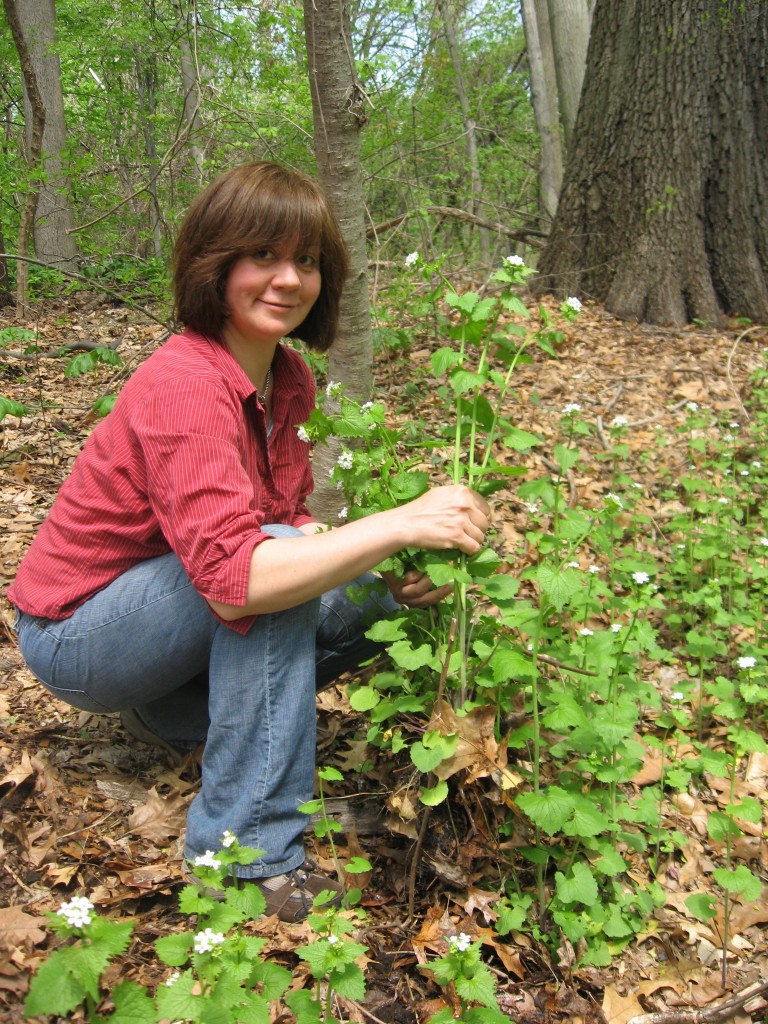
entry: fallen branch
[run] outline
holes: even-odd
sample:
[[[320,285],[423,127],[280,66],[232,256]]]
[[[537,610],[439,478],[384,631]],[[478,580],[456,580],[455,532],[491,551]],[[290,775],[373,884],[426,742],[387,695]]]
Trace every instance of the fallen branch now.
[[[704,1009],[694,1009],[665,1011],[632,1017],[626,1024],[713,1024],[730,1019],[748,1002],[768,991],[768,982],[756,982],[737,993],[733,998],[722,1004]]]
[[[493,222],[453,207],[431,206],[408,211],[379,225],[375,225],[367,230],[367,238],[376,237],[380,233],[396,227],[413,217],[425,214],[433,214],[438,216],[449,217],[475,225],[524,243],[538,245],[547,237],[546,233],[533,229],[513,229],[497,222]]]

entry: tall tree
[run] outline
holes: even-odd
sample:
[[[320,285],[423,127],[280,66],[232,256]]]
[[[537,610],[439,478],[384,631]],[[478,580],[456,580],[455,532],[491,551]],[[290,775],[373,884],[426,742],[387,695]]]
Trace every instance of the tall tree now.
[[[556,72],[548,9],[546,0],[521,0],[530,84],[531,98],[540,139],[539,160],[539,189],[544,215],[550,221],[555,215],[563,177],[564,159],[560,127]]]
[[[744,315],[763,322],[768,320],[768,106],[768,4],[760,0],[726,3],[721,0],[629,0],[621,4],[596,0],[583,94],[556,219],[540,264],[540,286],[559,292],[592,296],[620,317],[679,324],[695,319],[716,321],[721,312]]]
[[[591,14],[586,0],[547,0],[548,18],[551,33],[556,75],[560,116],[566,150],[570,147],[577,115],[584,76],[590,31]]]
[[[365,211],[360,154],[360,131],[367,122],[368,101],[357,75],[353,56],[348,11],[344,0],[304,0],[304,17],[309,78],[313,108],[315,151],[320,179],[335,208],[350,255],[350,272],[344,292],[338,338],[330,352],[329,373],[332,380],[343,382],[352,397],[367,399],[372,383],[372,335],[368,285],[368,266],[366,246]],[[313,497],[313,514],[325,521],[339,509],[339,492],[323,487]],[[326,480],[336,454],[331,447],[323,447],[315,453],[317,481]]]
[[[67,144],[67,135],[59,57],[56,49],[55,12],[54,0],[12,0],[36,82],[38,94],[45,110],[42,140],[42,175],[40,181],[34,228],[35,253],[38,260],[60,269],[71,270],[77,267],[77,248],[72,231],[75,225],[70,196],[70,186],[64,170],[64,155]],[[30,78],[25,73],[23,80],[27,154],[30,164],[35,163],[33,133],[33,123],[36,113],[33,109],[34,99],[29,90]]]

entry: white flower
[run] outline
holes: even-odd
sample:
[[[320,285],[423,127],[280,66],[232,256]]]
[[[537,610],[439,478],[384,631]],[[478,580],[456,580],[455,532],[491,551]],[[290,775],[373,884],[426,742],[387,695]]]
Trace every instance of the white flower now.
[[[405,258],[404,263],[406,267],[411,267],[416,264],[419,258],[419,254],[417,250],[408,254]]]
[[[569,306],[572,309],[577,312],[581,311],[582,307],[582,302],[576,297],[572,296],[565,299],[565,305]]]
[[[342,382],[335,382],[331,380],[328,383],[326,387],[326,395],[329,397],[334,397],[340,394],[340,393],[343,388]]]
[[[681,701],[685,699],[685,694],[681,691],[675,691],[670,694],[671,700],[677,701]]]
[[[569,403],[564,406],[563,411],[563,415],[570,415],[575,413],[581,411],[581,406],[577,403]]]
[[[724,497],[720,497],[718,500],[719,503],[725,505],[729,503],[729,502],[728,498]]]
[[[221,861],[217,859],[213,851],[208,850],[202,855],[197,856],[194,861],[194,867],[208,867],[214,869],[219,869],[221,866]]]
[[[195,936],[194,943],[194,949],[196,953],[201,954],[212,951],[216,946],[224,943],[225,937],[223,933],[219,932],[215,932],[210,928],[206,928],[204,931],[200,932]]]
[[[649,574],[643,571],[637,571],[632,574],[632,578],[636,584],[640,585],[648,583],[650,579]]]
[[[525,507],[531,515],[536,515],[539,511],[539,507],[538,503],[534,502],[526,502]],[[765,539],[768,541],[768,538]]]
[[[229,830],[225,830],[222,841],[222,847],[228,848],[232,846],[237,840],[235,835]]]
[[[339,510],[338,515],[338,519],[343,521],[347,519],[349,513],[346,505]]]
[[[366,401],[361,407],[361,412],[366,412],[374,407],[374,403],[371,401]]]
[[[505,257],[504,262],[511,266],[524,266],[525,264],[523,258],[516,254]]]
[[[606,493],[606,504],[611,503],[616,505],[619,509],[623,509],[623,504],[621,498],[616,494],[612,492]]]
[[[578,561],[571,561],[567,563],[566,562],[565,568],[569,568],[578,569],[580,568],[580,565]]]
[[[586,637],[595,635],[591,629],[584,627],[578,631],[580,635]]]
[[[729,433],[727,433],[723,436],[723,440],[727,442],[732,442],[734,439],[733,435]]]
[[[765,536],[761,537],[759,542],[761,546],[768,547],[768,536]]]
[[[588,571],[591,574],[599,574],[601,570],[599,566],[593,564],[589,566]]]
[[[620,632],[622,628],[622,624],[620,623],[614,623],[612,624],[611,624],[610,628],[613,633],[618,633]]]
[[[461,933],[457,935],[448,937],[448,942],[456,951],[463,952],[467,950],[471,945],[471,937],[465,933]]]
[[[165,982],[166,987],[172,987],[177,980],[178,980],[180,976],[180,972],[176,971],[171,974],[171,975]]]
[[[309,435],[305,427],[303,425],[298,427],[297,431],[297,435],[300,440],[306,443],[310,441]]]
[[[743,477],[749,476],[749,470],[745,469],[744,469],[740,471],[740,475]]]
[[[339,455],[337,459],[337,465],[341,468],[347,470],[351,469],[353,465],[353,456],[351,451],[344,449]]]
[[[743,656],[738,658],[737,663],[739,668],[745,669],[749,669],[755,667],[756,663],[756,658],[751,656]]]
[[[333,945],[338,944],[339,940],[338,936],[332,934],[328,936],[327,940],[329,944]]]
[[[693,412],[698,411],[699,405],[694,401],[689,401],[685,407],[688,411]]]
[[[753,468],[760,469],[762,465],[760,460],[753,460],[751,464]]]
[[[611,426],[618,429],[624,427],[628,425],[628,419],[624,416],[619,415],[613,418],[611,422]]]
[[[63,917],[70,926],[74,928],[81,928],[91,923],[94,906],[88,898],[75,896],[68,902],[62,903],[56,915]]]

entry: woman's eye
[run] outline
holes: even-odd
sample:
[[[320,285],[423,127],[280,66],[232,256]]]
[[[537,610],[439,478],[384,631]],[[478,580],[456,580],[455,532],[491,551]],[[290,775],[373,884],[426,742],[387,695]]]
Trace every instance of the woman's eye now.
[[[253,254],[253,258],[260,261],[268,260],[273,257],[273,252],[268,248],[263,248],[258,250]]]
[[[313,254],[306,253],[297,257],[296,261],[298,265],[306,269],[312,269],[317,267],[319,260],[317,256]]]

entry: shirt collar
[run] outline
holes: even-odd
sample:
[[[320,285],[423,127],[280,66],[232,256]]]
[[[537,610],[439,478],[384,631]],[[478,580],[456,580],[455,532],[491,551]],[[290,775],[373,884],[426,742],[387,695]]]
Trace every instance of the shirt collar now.
[[[196,332],[186,327],[183,332],[184,336],[201,349],[203,353],[228,379],[243,402],[257,394],[256,388],[224,343]],[[297,361],[291,359],[282,343],[277,346],[272,364],[273,386],[287,399],[306,388],[306,379]]]

